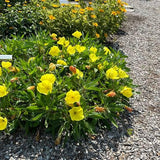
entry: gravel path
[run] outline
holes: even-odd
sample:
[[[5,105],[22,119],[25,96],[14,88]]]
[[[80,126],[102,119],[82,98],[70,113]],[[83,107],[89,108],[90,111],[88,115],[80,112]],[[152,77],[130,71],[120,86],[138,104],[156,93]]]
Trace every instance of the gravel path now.
[[[160,160],[160,86],[160,0],[125,0],[134,8],[134,12],[127,12],[127,21],[125,22],[121,32],[117,36],[116,43],[116,47],[128,55],[127,63],[131,69],[131,76],[134,80],[134,84],[138,84],[141,86],[137,89],[142,93],[131,100],[132,107],[134,110],[132,113],[124,115],[124,119],[118,130],[113,127],[111,131],[102,130],[94,139],[84,140],[80,143],[76,143],[70,142],[66,144],[66,147],[59,146],[55,146],[52,137],[49,135],[41,135],[39,143],[35,141],[35,136],[31,136],[29,137],[19,133],[9,136],[0,136],[0,160],[27,160],[51,160],[49,159],[58,160],[133,160]],[[127,135],[127,129],[133,129],[133,134],[130,136]]]

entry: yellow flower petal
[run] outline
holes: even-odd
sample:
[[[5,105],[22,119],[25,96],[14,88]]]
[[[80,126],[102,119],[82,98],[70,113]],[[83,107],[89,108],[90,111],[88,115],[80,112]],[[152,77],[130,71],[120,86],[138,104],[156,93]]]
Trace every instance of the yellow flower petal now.
[[[133,89],[126,86],[120,91],[122,92],[119,92],[125,96],[125,97],[129,98],[133,95],[132,90]]]
[[[82,107],[78,106],[80,107],[73,107],[73,108],[69,110],[70,116],[72,121],[79,121],[84,119],[83,111]]]
[[[69,90],[71,91],[67,92],[65,99],[66,104],[70,106],[74,106],[72,105],[76,102],[80,102],[80,98],[81,96],[79,92],[77,91]]]
[[[8,123],[7,118],[0,117],[0,130],[4,130],[7,126],[7,121]]]

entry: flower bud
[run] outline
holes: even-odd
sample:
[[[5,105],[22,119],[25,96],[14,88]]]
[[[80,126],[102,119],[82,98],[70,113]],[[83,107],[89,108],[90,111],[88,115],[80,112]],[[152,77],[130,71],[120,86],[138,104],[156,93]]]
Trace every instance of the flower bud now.
[[[26,89],[29,90],[34,90],[35,88],[35,86],[30,86]]]
[[[15,67],[12,66],[8,68],[10,72],[16,72],[17,71]]]
[[[89,70],[91,67],[88,65],[84,66]]]
[[[12,83],[18,80],[18,77],[15,77],[11,79],[10,82],[12,82]]]
[[[43,72],[43,69],[39,66],[36,68],[41,72]]]
[[[55,145],[59,145],[61,141],[61,136],[58,136],[55,141]]]
[[[132,112],[133,110],[133,109],[127,106],[124,107],[127,111]]]
[[[105,108],[103,107],[96,106],[95,109],[96,112],[105,112]]]
[[[75,74],[76,74],[76,67],[71,66],[70,65],[69,70]]]
[[[111,91],[107,94],[105,95],[108,97],[115,97],[116,95],[117,94],[113,91]]]
[[[56,69],[56,65],[54,63],[50,63],[49,66],[49,70],[52,71]]]

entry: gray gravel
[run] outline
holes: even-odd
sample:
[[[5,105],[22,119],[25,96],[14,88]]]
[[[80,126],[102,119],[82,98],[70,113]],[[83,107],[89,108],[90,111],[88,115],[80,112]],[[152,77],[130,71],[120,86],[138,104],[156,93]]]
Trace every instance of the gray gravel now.
[[[127,60],[128,66],[132,69],[130,74],[134,81],[134,84],[138,84],[141,86],[136,90],[141,92],[141,94],[134,97],[131,101],[133,112],[129,114],[124,114],[124,118],[120,123],[119,130],[112,127],[112,131],[100,130],[97,136],[93,139],[84,140],[80,143],[68,142],[64,148],[61,145],[55,146],[54,141],[51,136],[45,134],[40,136],[40,142],[35,141],[35,136],[26,136],[18,132],[16,135],[6,136],[5,135],[0,137],[0,160],[40,160],[118,160],[160,160],[160,86],[160,0],[125,0],[134,8],[134,12],[129,12],[126,14],[128,18],[118,35],[114,37],[115,41],[114,47],[122,51],[129,56]],[[133,134],[129,137],[126,130],[133,129]]]

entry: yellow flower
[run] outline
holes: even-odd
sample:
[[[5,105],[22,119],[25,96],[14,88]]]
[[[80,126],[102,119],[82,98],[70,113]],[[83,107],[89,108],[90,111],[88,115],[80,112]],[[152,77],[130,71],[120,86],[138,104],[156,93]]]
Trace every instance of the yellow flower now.
[[[52,46],[49,52],[50,55],[54,56],[58,56],[60,52],[60,50],[57,46],[53,46],[53,48]]]
[[[6,6],[11,7],[11,5],[9,4]]]
[[[79,39],[82,35],[82,33],[78,31],[75,31],[72,35],[77,38]]]
[[[129,98],[133,95],[132,90],[133,89],[126,86],[120,91],[122,92],[119,92],[125,96],[125,97]]]
[[[7,126],[7,121],[8,123],[7,118],[0,117],[0,130],[4,130]]]
[[[2,68],[0,66],[0,77],[2,74]]]
[[[69,45],[67,49],[67,51],[70,55],[75,54],[75,47],[74,47],[70,45]]]
[[[56,69],[56,65],[54,63],[50,63],[49,66],[49,70],[52,71]]]
[[[92,3],[93,2],[89,2],[90,6]]]
[[[81,96],[79,92],[77,91],[76,91],[71,90],[67,92],[65,99],[66,104],[70,106],[74,106],[72,105],[76,102],[80,102],[80,98]]]
[[[9,0],[5,0],[6,4],[7,3],[11,2]]]
[[[50,37],[55,38],[57,37],[57,34],[53,33],[50,35]]]
[[[72,13],[77,13],[77,10],[73,9],[72,10],[71,9]]]
[[[111,68],[107,70],[106,73],[106,78],[109,79],[119,79],[117,70],[113,68]]]
[[[81,6],[77,4],[73,6],[76,6],[74,7],[80,8]]]
[[[77,78],[79,79],[79,78],[83,78],[83,72],[80,71],[79,69],[76,68],[76,73],[75,74],[77,74]],[[74,74],[74,73],[73,74]]]
[[[51,20],[55,20],[57,18],[52,15],[49,15],[49,19]]]
[[[81,14],[85,14],[83,13],[85,12],[80,10],[79,13]]]
[[[2,61],[1,66],[2,64],[2,67],[7,69],[13,65],[11,64],[13,63],[9,62]]]
[[[41,8],[44,10],[47,8],[44,6]]]
[[[118,70],[118,74],[119,78],[128,78],[129,76],[127,73],[120,68]]]
[[[94,22],[91,24],[96,27],[98,27],[98,23]]]
[[[67,40],[65,40],[64,43],[64,47],[67,47],[68,46],[70,42]]]
[[[85,8],[89,11],[93,11],[94,9],[91,7],[87,7]]]
[[[45,2],[47,0],[42,0],[40,1]]]
[[[91,47],[90,50],[90,52],[95,54],[96,52],[97,54],[97,48],[95,47]]]
[[[43,25],[43,22],[41,21],[38,23],[41,25]]]
[[[104,68],[102,64],[98,64],[98,66],[97,66],[99,70],[102,70]]]
[[[96,33],[96,37],[99,38],[100,38],[100,34]]]
[[[65,61],[61,60],[57,60],[57,64],[58,64],[62,65],[67,66],[67,63]]]
[[[40,77],[42,78],[40,79],[43,83],[43,81],[47,81],[53,84],[55,82],[56,78],[54,74],[46,74]]]
[[[103,13],[105,11],[103,9],[99,9],[99,12]]]
[[[28,63],[29,63],[35,60],[35,57],[31,57],[30,59],[29,57]]]
[[[97,55],[93,53],[89,55],[89,57],[92,63],[93,62],[94,62],[98,60],[100,58],[96,56]]]
[[[79,121],[84,119],[83,111],[82,107],[78,106],[80,107],[73,107],[73,108],[69,110],[70,116],[72,121]]]
[[[6,86],[3,84],[4,85],[0,85],[0,97],[3,97],[7,95],[8,93]]]
[[[105,55],[110,54],[111,54],[111,52],[108,47],[105,47],[103,48],[105,52]]]
[[[58,8],[60,6],[55,4],[54,4],[52,5],[54,8]]]
[[[57,43],[58,44],[63,46],[66,47],[69,45],[69,41],[64,39],[66,38],[65,37],[61,37]]]
[[[76,45],[75,47],[78,52],[81,53],[87,48],[84,46]]]
[[[91,18],[95,19],[96,17],[96,15],[91,15]]]
[[[117,15],[117,12],[116,11],[112,11],[111,15],[112,14],[113,15]]]
[[[123,12],[126,12],[126,9],[125,8],[121,8],[119,9]]]
[[[57,43],[57,44],[62,45],[64,45],[65,39],[65,37],[61,37]]]
[[[37,88],[38,92],[43,93],[41,94],[47,95],[52,92],[52,83],[50,82],[51,81],[45,80],[40,83],[38,83]]]

